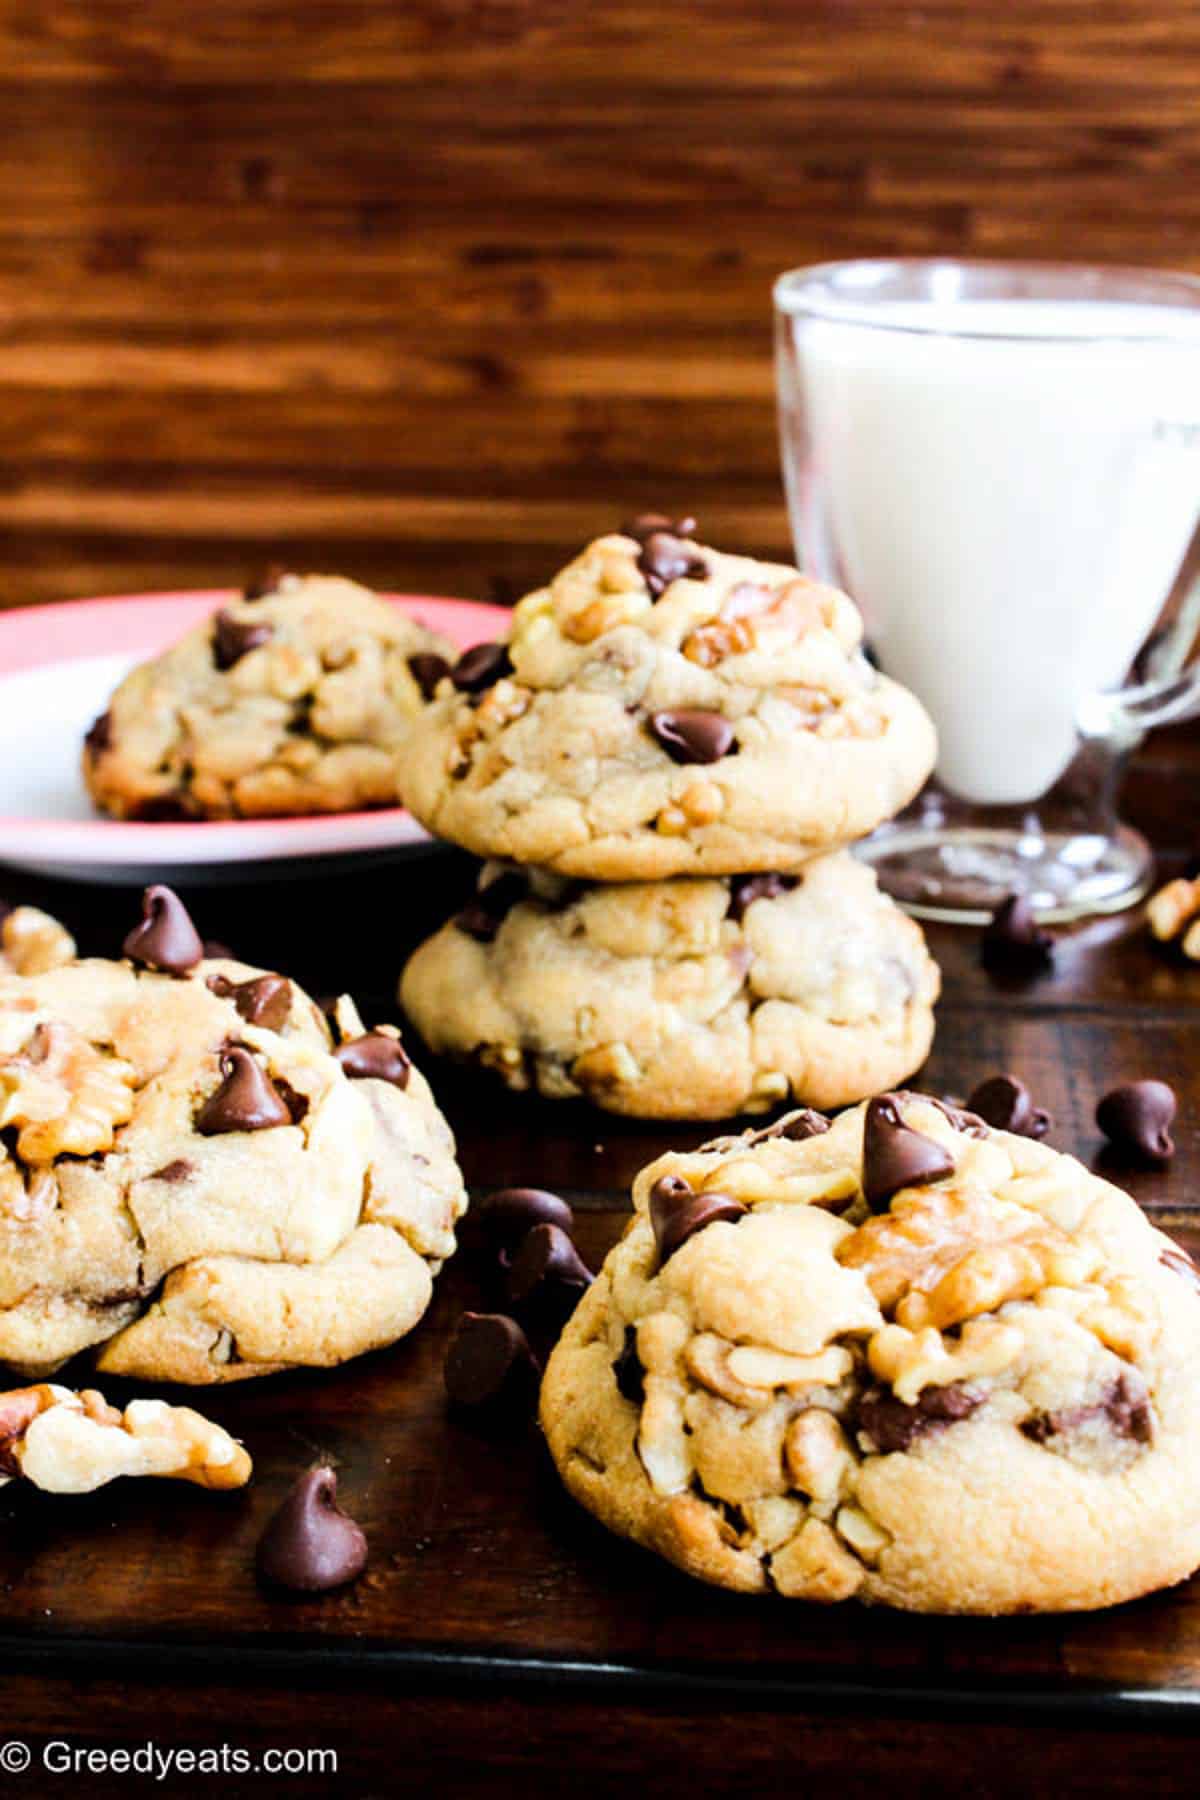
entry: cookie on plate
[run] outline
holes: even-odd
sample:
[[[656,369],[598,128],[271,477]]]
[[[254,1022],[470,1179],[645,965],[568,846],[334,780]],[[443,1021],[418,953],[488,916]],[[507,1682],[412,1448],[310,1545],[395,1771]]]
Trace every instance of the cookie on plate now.
[[[39,909],[25,905],[9,908],[0,901],[0,974],[34,975],[70,962],[76,957],[76,945],[71,935],[58,921]]]
[[[405,801],[427,829],[480,855],[542,866],[568,876],[614,881],[791,868],[818,851],[845,846],[900,810],[919,789],[935,761],[934,727],[913,695],[876,672],[861,653],[862,620],[849,598],[788,568],[704,548],[691,537],[693,522],[642,519],[625,532],[596,539],[550,583],[517,604],[509,639],[466,651],[414,726],[404,749]]]
[[[732,1588],[828,1602],[854,1598],[918,1611],[992,1613],[1100,1608],[1184,1579],[1200,1561],[1200,1278],[1188,1258],[1120,1191],[1045,1144],[1001,1132],[925,1098],[895,1093],[843,1114],[831,1125],[813,1113],[794,1113],[768,1130],[661,1157],[636,1179],[634,1220],[575,1311],[546,1369],[540,1415],[555,1462],[570,1492],[608,1525],[705,1580]]]
[[[120,819],[155,820],[333,813],[399,803],[395,749],[429,688],[455,653],[451,645],[392,604],[354,582],[330,576],[281,575],[272,589],[233,600],[167,651],[129,672],[86,737],[82,764],[85,781],[97,805]]]
[[[399,995],[406,1011],[432,1050],[477,1060],[516,1089],[534,1088],[550,1098],[583,1095],[604,1109],[647,1118],[718,1119],[794,1101],[823,1107],[845,1105],[909,1077],[928,1055],[940,977],[919,928],[879,891],[872,870],[844,852],[812,860],[798,873],[582,887],[539,871],[489,871],[477,899],[417,950],[403,973]]]
[[[96,1390],[75,1391],[49,1383],[0,1393],[0,1487],[19,1478],[44,1491],[61,1494],[88,1493],[121,1476],[154,1476],[185,1480],[213,1490],[244,1487],[252,1472],[251,1459],[242,1446],[220,1427],[189,1408],[169,1405],[159,1399],[137,1399],[121,1410],[108,1404]]]
[[[295,1366],[329,1366],[402,1337],[427,1310],[435,1272],[454,1249],[454,1226],[466,1203],[451,1133],[392,1027],[366,1032],[349,999],[338,1000],[332,1021],[288,978],[231,960],[206,957],[187,914],[169,889],[148,890],[146,920],[126,941],[127,961],[83,960],[32,977],[0,976],[0,1362],[31,1378],[43,1378],[81,1350],[98,1348],[98,1367],[115,1374],[195,1384],[233,1380]]]

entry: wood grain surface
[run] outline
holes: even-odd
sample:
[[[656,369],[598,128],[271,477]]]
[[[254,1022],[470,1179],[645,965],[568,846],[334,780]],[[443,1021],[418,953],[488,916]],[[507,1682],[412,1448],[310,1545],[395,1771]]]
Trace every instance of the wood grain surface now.
[[[445,1343],[461,1309],[493,1298],[469,1219],[428,1318],[407,1342],[334,1372],[298,1374],[206,1393],[201,1403],[246,1441],[257,1463],[253,1486],[233,1496],[128,1482],[75,1501],[10,1490],[0,1499],[0,1653],[4,1700],[1,1736],[103,1749],[141,1745],[336,1748],[339,1779],[222,1778],[222,1792],[525,1794],[609,1795],[624,1780],[646,1795],[831,1793],[963,1791],[1057,1795],[1191,1791],[1200,1714],[1200,1581],[1098,1616],[945,1621],[742,1597],[701,1586],[606,1533],[565,1498],[534,1429],[496,1438],[449,1419],[440,1386]],[[960,1094],[997,1069],[1015,1069],[1054,1116],[1053,1141],[1124,1184],[1182,1241],[1200,1248],[1200,968],[1153,944],[1130,914],[1061,934],[1054,972],[1024,986],[998,985],[980,969],[977,932],[940,928],[930,938],[947,979],[935,1049],[918,1085]],[[201,929],[320,991],[352,986],[373,1018],[394,1017],[393,980],[409,948],[469,891],[470,861],[447,851],[415,865],[288,883],[197,889],[187,895]],[[711,1137],[715,1127],[655,1127],[496,1092],[485,1080],[424,1061],[455,1130],[472,1193],[515,1182],[556,1186],[576,1204],[581,1250],[594,1265],[621,1232],[633,1172],[668,1146]],[[269,1598],[251,1570],[258,1533],[293,1478],[320,1455],[337,1462],[344,1502],[370,1534],[370,1573],[350,1591],[317,1601]],[[1196,842],[1200,743],[1194,730],[1164,735],[1144,748],[1126,781],[1125,806],[1175,868]],[[1096,1098],[1120,1078],[1165,1074],[1181,1094],[1177,1159],[1157,1174],[1112,1167],[1092,1121]],[[5,891],[58,910],[90,951],[111,952],[137,910],[137,895],[8,874]],[[89,1776],[90,1793],[128,1793],[131,1778]]]
[[[712,540],[777,552],[787,545],[776,463],[769,342],[769,282],[782,268],[826,257],[899,252],[1087,258],[1200,268],[1200,6],[1186,0],[1018,0],[992,7],[962,0],[439,0],[205,0],[4,0],[0,5],[0,410],[0,603],[231,581],[268,552],[401,588],[506,597],[531,587],[580,540],[638,506],[695,507]]]

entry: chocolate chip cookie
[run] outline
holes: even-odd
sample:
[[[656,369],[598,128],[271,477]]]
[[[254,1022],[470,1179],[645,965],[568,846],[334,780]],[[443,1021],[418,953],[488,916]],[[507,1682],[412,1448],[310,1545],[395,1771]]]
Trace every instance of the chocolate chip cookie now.
[[[476,900],[417,950],[404,971],[399,992],[406,1011],[432,1050],[478,1061],[516,1090],[532,1088],[549,1097],[583,1096],[607,1110],[651,1118],[715,1119],[795,1101],[820,1106],[842,1106],[910,1076],[928,1054],[940,977],[918,927],[879,891],[872,870],[844,852],[812,860],[797,873],[579,887],[545,872],[486,869]]]
[[[667,522],[643,519],[625,532],[597,539],[549,584],[518,603],[507,643],[475,646],[440,683],[433,703],[412,726],[403,754],[405,801],[428,829],[483,856],[505,858],[585,879],[621,880],[792,868],[811,854],[849,844],[901,809],[920,787],[935,760],[934,728],[915,698],[874,670],[861,653],[861,618],[847,596],[802,577],[796,569],[709,550]]]
[[[427,690],[455,653],[448,643],[369,590],[341,577],[282,575],[271,590],[231,602],[162,655],[130,671],[88,733],[83,752],[83,776],[97,805],[120,819],[157,820],[330,813],[398,804],[396,748]]]
[[[732,1588],[830,1602],[853,1598],[919,1611],[997,1613],[1102,1608],[1185,1578],[1200,1562],[1200,1277],[1188,1258],[1123,1193],[1063,1154],[923,1097],[894,1093],[843,1114],[832,1125],[815,1113],[795,1113],[764,1132],[716,1140],[695,1153],[663,1156],[636,1179],[634,1219],[570,1321],[546,1369],[540,1415],[556,1463],[571,1493],[608,1525],[705,1580]]]
[[[145,920],[127,938],[125,961],[81,960],[34,976],[0,976],[0,1362],[34,1379],[48,1375],[76,1353],[95,1347],[98,1367],[115,1374],[192,1383],[228,1381],[297,1365],[328,1366],[394,1340],[415,1326],[430,1302],[433,1276],[454,1249],[454,1224],[466,1205],[450,1131],[392,1027],[366,1032],[349,998],[338,1000],[331,1020],[286,976],[207,955],[177,897],[159,887],[148,891]]]
[[[0,1487],[19,1479],[49,1493],[68,1494],[90,1492],[121,1476],[154,1476],[185,1480],[214,1490],[244,1487],[252,1472],[251,1459],[239,1442],[196,1411],[149,1398],[131,1401],[122,1412],[94,1390],[75,1391],[46,1383],[0,1393]]]

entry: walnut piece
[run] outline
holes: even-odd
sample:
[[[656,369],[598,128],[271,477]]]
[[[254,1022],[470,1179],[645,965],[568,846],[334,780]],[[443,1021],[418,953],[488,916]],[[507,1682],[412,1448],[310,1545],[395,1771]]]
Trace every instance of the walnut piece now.
[[[0,1127],[18,1126],[17,1154],[28,1165],[48,1163],[61,1154],[87,1156],[112,1149],[116,1129],[132,1118],[136,1072],[130,1064],[93,1046],[74,1028],[62,1022],[40,1023],[21,1051],[0,1063]]]
[[[47,914],[33,907],[21,906],[15,908],[0,921],[0,973],[11,972],[24,977],[34,976],[74,961],[77,953],[75,941],[62,925]]]
[[[242,1446],[221,1428],[190,1408],[170,1406],[159,1400],[133,1400],[121,1413],[94,1390],[78,1392],[49,1383],[0,1394],[0,1482],[19,1476],[44,1491],[63,1494],[89,1492],[124,1474],[183,1479],[214,1490],[243,1487],[252,1473],[251,1459]]]

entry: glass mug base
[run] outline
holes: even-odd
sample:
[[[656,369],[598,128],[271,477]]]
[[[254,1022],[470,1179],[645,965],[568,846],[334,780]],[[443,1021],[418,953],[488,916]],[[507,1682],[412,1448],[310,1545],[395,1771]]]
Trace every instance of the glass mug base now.
[[[856,847],[856,853],[874,867],[881,886],[907,911],[920,918],[967,924],[985,924],[997,907],[1011,892],[1025,894],[1040,919],[1057,924],[1129,908],[1145,897],[1153,882],[1153,857],[1144,838],[1128,826],[1117,825],[1108,833],[1041,831],[1033,813],[1020,825],[1002,827],[960,819],[953,824],[898,820]]]

